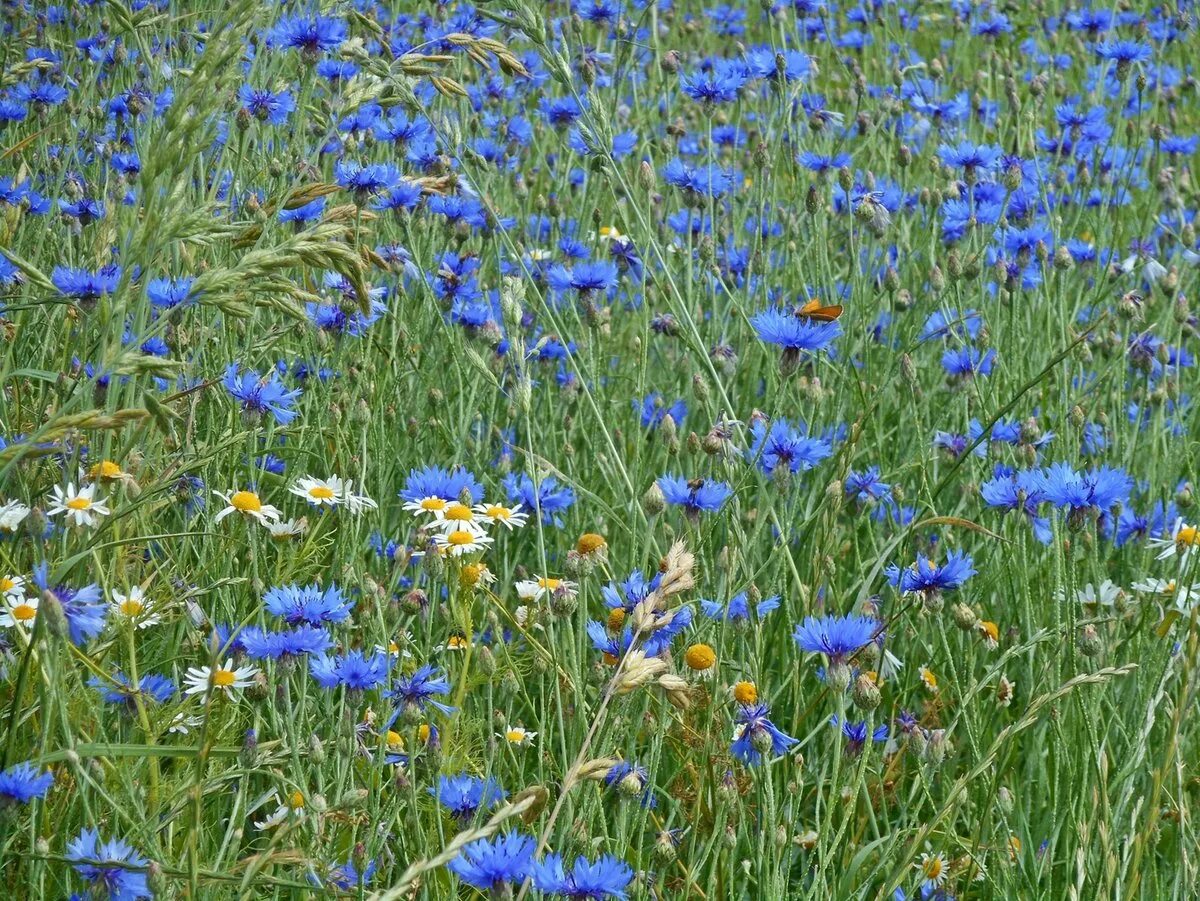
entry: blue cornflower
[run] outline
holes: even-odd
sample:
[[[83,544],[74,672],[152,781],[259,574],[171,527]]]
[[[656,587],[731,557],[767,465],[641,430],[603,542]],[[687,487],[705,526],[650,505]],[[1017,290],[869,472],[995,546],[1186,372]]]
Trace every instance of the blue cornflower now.
[[[411,470],[399,497],[407,501],[418,501],[430,497],[437,497],[447,501],[458,501],[465,490],[469,494],[472,504],[481,502],[485,491],[471,472],[459,466],[450,471],[437,466],[432,466],[419,470]]]
[[[505,886],[516,887],[532,874],[536,841],[528,836],[514,832],[488,839],[481,839],[465,846],[458,857],[448,863],[446,867],[464,882],[484,892],[492,891],[498,895]]]
[[[831,666],[844,663],[848,658],[873,640],[882,627],[881,623],[874,618],[858,615],[837,616],[827,615],[818,619],[811,616],[795,627],[793,636],[800,648],[807,652],[825,654]]]
[[[185,277],[177,279],[165,278],[152,280],[146,285],[147,296],[153,306],[162,309],[172,309],[178,306],[186,304],[193,300],[192,289],[196,279],[189,277]]]
[[[844,483],[844,489],[847,497],[854,498],[860,506],[874,505],[878,501],[890,506],[893,502],[892,490],[890,484],[883,482],[881,478],[881,472],[878,466],[872,466],[863,472],[851,471],[847,476]]]
[[[41,772],[29,762],[23,762],[14,765],[0,772],[0,809],[7,803],[28,804],[33,798],[44,797],[55,780],[51,772]]]
[[[456,708],[433,700],[433,696],[447,696],[450,692],[449,681],[439,674],[438,668],[428,664],[420,667],[410,676],[405,676],[398,679],[388,696],[403,706],[411,706],[423,712],[428,704],[445,713],[454,713]]]
[[[798,362],[802,354],[810,354],[829,350],[831,343],[842,333],[839,322],[817,322],[805,317],[799,317],[772,307],[756,314],[750,320],[760,340],[780,346],[785,350],[783,360],[785,369],[790,369]]]
[[[94,676],[88,680],[88,685],[98,691],[106,704],[122,704],[131,710],[136,709],[137,697],[163,704],[174,696],[177,689],[172,680],[164,676],[156,674],[144,674],[139,676],[138,684],[134,686],[130,679],[121,671],[112,672],[111,679],[103,679],[98,676]]]
[[[328,16],[319,16],[291,15],[280,19],[269,32],[269,40],[272,45],[286,49],[297,49],[307,58],[314,60],[322,53],[334,49],[346,40],[348,33],[347,25],[342,19]]]
[[[797,155],[797,162],[802,166],[817,175],[825,175],[850,165],[851,161],[850,155],[845,153],[839,153],[835,155],[826,155],[808,151],[803,151]]]
[[[620,583],[610,583],[602,588],[602,594],[608,607],[613,608],[621,607],[629,612],[659,586],[662,577],[661,573],[656,572],[651,579],[647,580],[641,570],[634,569],[628,579]]]
[[[1133,485],[1133,480],[1122,470],[1105,466],[1083,473],[1077,472],[1064,462],[1053,464],[1043,471],[1045,499],[1055,506],[1066,510],[1077,517],[1087,513],[1106,513],[1116,504],[1127,500]]]
[[[748,68],[739,60],[714,60],[712,67],[697,74],[680,73],[680,87],[685,95],[705,105],[713,105],[719,103],[730,103],[737,100],[740,90],[748,82],[750,75]]]
[[[604,855],[593,863],[582,856],[577,857],[570,873],[565,870],[562,855],[550,854],[541,862],[533,864],[533,882],[540,892],[570,899],[623,899],[627,897],[625,889],[634,877],[633,870],[623,861],[611,855]]]
[[[429,794],[436,796],[438,801],[454,816],[463,821],[469,821],[479,809],[487,810],[494,806],[507,796],[497,781],[490,777],[483,779],[463,773],[451,776],[440,776],[438,787],[428,787]]]
[[[976,145],[969,141],[962,141],[957,146],[945,144],[939,146],[938,155],[944,165],[954,168],[962,168],[970,173],[980,169],[987,170],[994,169],[1000,161],[1002,154],[1001,148],[987,145]]]
[[[331,867],[327,870],[323,881],[317,873],[310,871],[308,875],[309,881],[314,885],[319,887],[323,885],[331,889],[341,892],[352,892],[369,883],[373,878],[378,868],[378,861],[370,858],[360,872],[352,857],[343,863]]]
[[[855,723],[845,720],[839,721],[838,715],[833,715],[829,721],[834,728],[840,727],[843,735],[847,741],[845,752],[848,756],[855,756],[860,753],[869,738],[876,743],[886,741],[889,735],[889,727],[884,723],[868,733],[868,726],[865,720]]]
[[[254,88],[249,85],[242,85],[239,89],[239,99],[247,113],[254,118],[275,125],[282,125],[286,123],[289,116],[295,109],[295,101],[289,90],[276,93],[266,89]]]
[[[748,602],[748,595],[745,591],[734,596],[724,605],[718,602],[709,600],[700,600],[701,609],[711,619],[736,623],[748,621],[751,617],[751,608]],[[780,606],[780,597],[776,595],[764,599],[754,606],[753,613],[759,619]]]
[[[640,420],[643,428],[651,428],[659,426],[665,417],[669,415],[677,427],[682,427],[687,413],[687,405],[683,399],[679,399],[668,406],[662,397],[658,392],[652,392],[640,401],[635,398],[632,402],[634,412],[640,412]]]
[[[67,860],[75,862],[74,869],[90,886],[95,895],[111,901],[132,901],[153,897],[147,883],[146,871],[150,862],[131,846],[120,839],[113,839],[101,844],[97,830],[85,828],[76,838],[67,845]]]
[[[732,186],[734,178],[732,173],[713,165],[692,166],[685,164],[680,158],[674,158],[667,163],[662,172],[663,179],[666,183],[679,188],[684,192],[686,202],[691,205],[698,205],[707,197],[718,198],[725,194]]]
[[[103,631],[109,607],[104,601],[101,590],[98,585],[92,583],[77,590],[61,584],[54,586],[49,585],[48,566],[44,561],[34,566],[33,581],[42,591],[51,593],[60,605],[68,626],[69,639],[79,647]]]
[[[599,293],[605,293],[616,285],[619,277],[619,270],[615,263],[607,260],[577,263],[570,271],[560,265],[553,266],[547,273],[547,281],[551,288],[560,292],[572,290],[584,298]]]
[[[984,352],[973,347],[950,348],[944,351],[941,361],[943,368],[948,375],[955,377],[968,378],[975,375],[988,376],[992,372],[997,354],[995,350],[991,348]]]
[[[335,164],[334,174],[337,184],[351,192],[360,204],[371,198],[385,193],[398,186],[402,179],[398,170],[391,165],[381,163],[364,165],[354,161],[340,161]]]
[[[688,516],[697,516],[701,511],[714,512],[720,509],[733,493],[732,487],[727,483],[703,478],[687,480],[680,476],[668,475],[657,479],[656,484],[662,492],[667,503],[683,506]]]
[[[282,658],[313,654],[324,654],[333,644],[332,639],[325,630],[312,625],[303,625],[294,629],[274,631],[255,627],[247,627],[242,630],[239,637],[247,655],[252,658],[277,660]]]
[[[320,218],[324,211],[326,204],[326,197],[320,197],[314,200],[296,207],[281,209],[278,214],[278,220],[282,223],[293,222],[298,226]]]
[[[1051,540],[1052,531],[1048,520],[1037,515],[1039,506],[1045,499],[1045,479],[1039,470],[1025,470],[1014,473],[998,465],[992,478],[982,483],[980,487],[981,496],[988,506],[1008,512],[1020,508],[1029,520],[1036,539],[1045,544]]]
[[[263,597],[264,605],[269,613],[282,618],[291,625],[306,623],[313,625],[343,622],[348,618],[355,602],[346,598],[339,587],[333,582],[323,590],[316,584],[302,587],[294,584],[271,588]]]
[[[750,427],[754,440],[746,455],[748,462],[755,462],[764,473],[771,474],[782,468],[792,473],[809,470],[832,454],[832,443],[827,439],[810,437],[803,422],[794,427],[787,419],[779,418],[769,423],[757,418]]]
[[[761,763],[768,752],[773,756],[781,755],[798,742],[797,738],[788,735],[776,727],[768,717],[769,709],[764,703],[753,705],[740,705],[735,718],[737,725],[731,750],[735,757],[751,767]]]
[[[105,295],[112,294],[117,289],[121,276],[121,269],[118,265],[104,267],[95,272],[80,268],[57,266],[52,270],[51,281],[63,296],[86,302],[95,302]]]
[[[388,677],[389,661],[384,653],[375,653],[368,657],[362,651],[354,650],[340,656],[310,657],[310,673],[323,688],[332,689],[342,685],[351,690],[366,690],[374,688],[384,683]]]
[[[668,650],[671,643],[675,637],[683,633],[692,623],[695,614],[690,606],[684,606],[674,610],[670,622],[656,630],[643,640],[642,649],[648,657],[656,657]]]
[[[509,473],[501,482],[510,501],[519,501],[527,508],[540,514],[543,524],[551,524],[562,527],[562,519],[555,514],[567,509],[575,503],[574,490],[567,486],[560,486],[556,478],[548,475],[535,484],[532,478],[525,474],[518,474]]]
[[[960,551],[951,550],[947,555],[946,562],[939,567],[933,561],[920,555],[913,566],[902,569],[895,564],[889,565],[885,571],[886,579],[903,593],[920,593],[928,597],[936,595],[944,591],[956,590],[969,578],[976,574],[971,557]]]
[[[606,786],[614,788],[626,796],[639,798],[641,806],[652,809],[658,805],[651,786],[648,770],[643,766],[620,759],[606,773],[603,780]]]
[[[227,369],[222,383],[232,397],[239,402],[246,413],[262,416],[269,412],[280,425],[287,425],[299,414],[293,407],[295,401],[302,393],[301,389],[288,390],[273,370],[264,376],[249,370],[240,374],[238,364],[232,363]]]
[[[1103,41],[1095,45],[1094,49],[1097,55],[1102,59],[1117,63],[1119,71],[1126,69],[1134,63],[1141,63],[1150,60],[1153,55],[1153,50],[1149,45],[1130,40]]]

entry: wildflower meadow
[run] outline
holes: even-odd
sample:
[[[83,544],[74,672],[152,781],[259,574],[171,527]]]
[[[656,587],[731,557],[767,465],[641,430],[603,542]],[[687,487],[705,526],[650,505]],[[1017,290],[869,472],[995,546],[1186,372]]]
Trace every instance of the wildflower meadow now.
[[[1191,899],[1200,895],[1200,529],[1196,387],[1200,101],[1194,0],[754,0],[75,0],[3,0],[0,70],[0,898],[111,901],[146,899],[865,899]]]

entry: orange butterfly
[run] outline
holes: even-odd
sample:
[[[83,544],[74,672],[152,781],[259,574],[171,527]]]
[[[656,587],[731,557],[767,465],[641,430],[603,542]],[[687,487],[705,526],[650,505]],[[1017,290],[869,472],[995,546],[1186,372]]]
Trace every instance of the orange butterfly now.
[[[808,301],[802,306],[795,310],[796,317],[802,319],[808,319],[821,322],[832,322],[838,319],[844,311],[844,307],[840,303],[823,307],[818,299],[813,299]]]

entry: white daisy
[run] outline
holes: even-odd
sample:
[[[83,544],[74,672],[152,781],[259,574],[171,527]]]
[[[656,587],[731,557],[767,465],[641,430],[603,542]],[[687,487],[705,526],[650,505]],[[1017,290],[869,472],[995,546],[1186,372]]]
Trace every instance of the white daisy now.
[[[306,476],[300,478],[288,489],[290,493],[306,499],[311,505],[335,507],[342,503],[346,487],[342,479],[335,475],[325,479],[319,479]]]
[[[143,629],[161,623],[161,616],[150,609],[143,590],[140,586],[132,586],[127,595],[115,590],[111,590],[111,608],[115,616],[129,620],[137,629]]]
[[[493,543],[493,539],[480,531],[475,531],[468,528],[460,528],[440,533],[434,536],[434,542],[442,553],[452,556],[461,556],[480,551]]]
[[[227,504],[214,518],[214,522],[218,522],[231,514],[238,513],[252,518],[264,526],[270,521],[280,520],[282,513],[272,505],[264,504],[258,494],[244,489],[228,493],[218,491],[213,492]]]
[[[263,820],[254,822],[255,827],[261,831],[270,829],[283,823],[293,816],[302,817],[305,812],[305,799],[303,793],[297,790],[290,793],[287,798],[286,803],[280,802],[277,793],[272,796],[278,804],[277,809]]]
[[[914,864],[915,868],[919,870],[922,880],[922,887],[930,891],[936,890],[946,879],[948,868],[946,858],[940,852],[936,854],[922,853],[920,862]]]
[[[535,579],[519,581],[514,584],[519,598],[528,601],[539,601],[557,592],[563,592],[569,597],[574,597],[578,585],[571,581],[542,576]]]
[[[188,715],[181,711],[175,715],[168,728],[169,733],[185,735],[189,734],[192,730],[197,728],[203,723],[203,718],[198,716]]]
[[[189,668],[184,676],[185,695],[206,695],[211,689],[224,692],[228,696],[232,697],[234,689],[243,689],[251,685],[254,677],[258,673],[258,669],[250,666],[235,668],[231,657],[221,666],[214,668],[207,666]]]
[[[1151,595],[1164,600],[1172,602],[1176,609],[1187,612],[1200,598],[1200,583],[1194,583],[1189,586],[1181,586],[1174,580],[1166,580],[1154,578],[1149,578],[1133,583],[1131,587],[1133,591],[1144,594]]]
[[[24,577],[17,575],[0,576],[0,595],[9,596],[13,596],[19,598],[24,596],[25,581]]]
[[[502,733],[496,733],[496,737],[502,739],[515,746],[528,746],[532,744],[538,733],[533,731],[526,730],[523,726],[510,726]]]
[[[0,627],[11,628],[17,626],[32,627],[38,609],[39,601],[36,597],[26,598],[22,596],[6,594],[0,604]]]
[[[26,504],[13,500],[0,504],[0,531],[14,532],[31,512],[31,508]]]
[[[67,521],[76,526],[94,527],[102,517],[111,513],[104,499],[95,497],[96,484],[82,485],[76,490],[74,483],[68,483],[66,490],[55,484],[52,490],[51,505],[47,512],[50,517],[65,512]]]
[[[1076,592],[1076,601],[1082,605],[1112,607],[1124,593],[1123,589],[1110,580],[1104,580],[1098,588],[1091,583],[1086,584]],[[1065,591],[1061,588],[1056,590],[1055,597],[1060,602],[1065,599]]]
[[[307,532],[308,525],[306,516],[296,519],[264,522],[263,524],[270,534],[272,538],[278,541],[284,541],[302,536]]]
[[[357,494],[353,492],[353,480],[346,480],[341,498],[342,502],[350,513],[356,515],[368,510],[378,509],[377,502],[365,494]]]
[[[435,518],[434,527],[449,532],[456,531],[462,529],[471,530],[483,534],[486,521],[470,507],[460,502],[451,502],[434,514]]]
[[[403,509],[418,516],[423,515],[432,515],[434,516],[448,506],[450,502],[443,498],[438,496],[427,496],[417,500],[407,502],[403,505]]]
[[[1200,530],[1196,526],[1185,523],[1182,519],[1177,519],[1172,528],[1169,537],[1149,538],[1146,544],[1161,551],[1156,558],[1161,560],[1179,556],[1181,565],[1185,564],[1200,546]]]
[[[528,514],[522,511],[520,503],[512,507],[499,504],[478,504],[472,510],[482,518],[493,525],[501,525],[510,530],[526,525]]]

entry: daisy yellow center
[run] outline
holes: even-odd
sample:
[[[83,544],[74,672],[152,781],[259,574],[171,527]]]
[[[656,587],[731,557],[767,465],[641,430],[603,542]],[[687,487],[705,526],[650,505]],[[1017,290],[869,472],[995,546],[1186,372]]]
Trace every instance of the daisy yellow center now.
[[[468,531],[463,530],[459,530],[450,533],[447,538],[448,543],[453,546],[466,546],[472,544],[475,539],[474,534]]]
[[[131,617],[136,616],[142,612],[144,608],[143,602],[130,598],[121,603],[120,608],[121,612],[127,616]]]
[[[469,564],[463,567],[460,573],[460,584],[467,587],[471,587],[477,584],[482,576],[485,568],[483,564]]]
[[[388,649],[390,654],[398,654],[400,650],[396,642],[394,640],[389,642]]]
[[[10,577],[0,577],[0,593],[5,593],[10,591],[14,588],[16,583]]]
[[[236,678],[233,671],[224,669],[218,669],[213,674],[212,681],[215,686],[221,688],[231,687],[234,683]]]
[[[563,583],[559,579],[547,577],[543,577],[538,579],[538,584],[540,588],[547,589],[552,591],[557,589]]]
[[[512,743],[519,743],[523,741],[525,737],[525,732],[521,729],[510,729],[506,731],[506,739]]]
[[[385,739],[388,746],[397,747],[403,747],[403,739],[399,734],[392,730],[388,730],[386,733]]]
[[[936,676],[932,671],[925,669],[921,671],[921,678],[929,689],[936,689],[938,684]]]
[[[288,799],[288,805],[291,809],[295,810],[303,808],[305,801],[304,795],[299,790],[292,792]]]
[[[419,506],[426,511],[434,512],[442,510],[446,507],[446,501],[440,498],[431,497],[423,499],[419,502]]]
[[[994,623],[989,621],[984,621],[980,623],[980,627],[988,639],[998,642],[999,634],[998,626]]]
[[[618,607],[612,610],[608,616],[607,625],[609,630],[613,632],[620,631],[624,624],[626,614],[623,608]]]
[[[468,643],[465,637],[461,636],[452,636],[448,639],[447,646],[448,649],[463,649],[467,647]]]
[[[926,858],[921,865],[923,875],[928,880],[934,881],[940,879],[944,865],[941,857],[934,857]]]
[[[1174,580],[1170,580],[1162,587],[1161,592],[1163,594],[1173,594],[1176,589],[1176,585]]]
[[[1184,526],[1179,529],[1175,536],[1175,541],[1178,546],[1195,546],[1200,545],[1200,531],[1194,526]]]
[[[86,510],[92,505],[92,501],[85,497],[80,496],[67,501],[65,505],[68,509],[75,510]]]
[[[109,460],[105,460],[91,468],[90,474],[93,478],[100,477],[100,478],[113,479],[120,477],[123,473],[119,465]]]
[[[712,667],[716,660],[715,652],[709,645],[697,643],[689,647],[685,654],[685,661],[688,667],[697,672],[706,670]]]
[[[12,615],[16,620],[23,621],[28,621],[34,618],[36,614],[36,608],[27,604],[18,604],[12,610]]]
[[[486,508],[486,515],[491,518],[496,519],[501,519],[506,520],[510,518],[512,514],[508,508],[502,506],[490,505]]]
[[[431,733],[431,727],[427,724],[421,724],[418,729],[418,737],[421,742],[426,743],[429,741]]]
[[[757,686],[753,682],[745,681],[739,681],[734,685],[733,692],[734,699],[740,704],[749,705],[756,703],[758,698]]]
[[[309,496],[315,499],[322,500],[332,499],[334,496],[334,491],[327,486],[321,485],[310,488],[308,492]]]
[[[594,533],[584,533],[578,540],[576,547],[577,552],[585,555],[593,553],[606,545],[606,541],[601,535]]]
[[[230,503],[233,508],[243,513],[253,513],[261,511],[262,507],[262,503],[258,496],[254,492],[246,491],[238,491],[231,496]]]
[[[469,521],[473,519],[472,511],[466,505],[459,503],[454,503],[445,508],[444,515],[447,520],[460,521]]]

